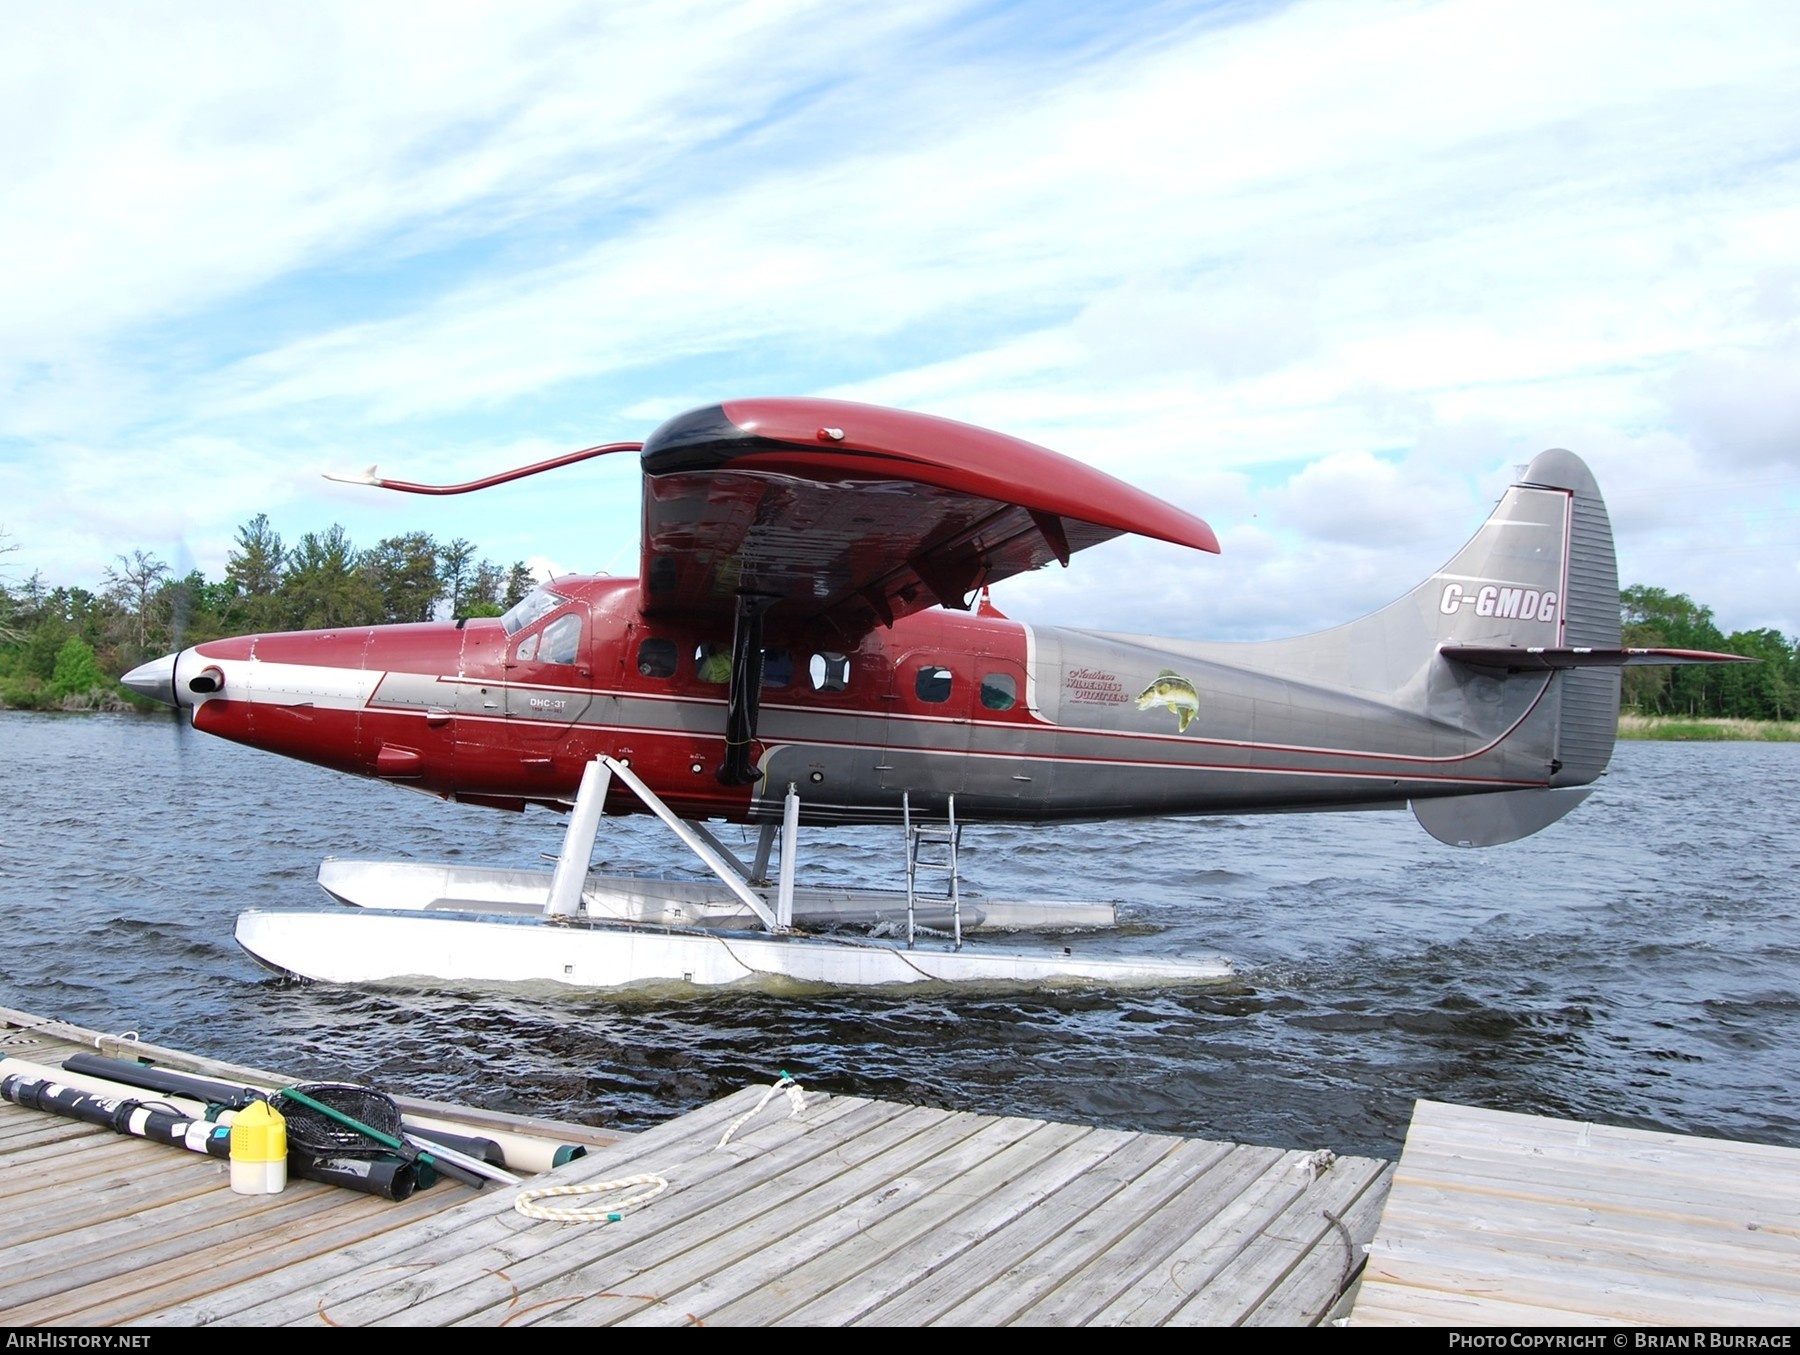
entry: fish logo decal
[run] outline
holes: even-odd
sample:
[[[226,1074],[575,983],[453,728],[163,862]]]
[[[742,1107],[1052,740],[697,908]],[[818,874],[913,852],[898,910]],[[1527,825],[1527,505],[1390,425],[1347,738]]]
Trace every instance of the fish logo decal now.
[[[1136,699],[1137,710],[1144,711],[1164,705],[1176,714],[1179,732],[1184,732],[1199,711],[1199,695],[1192,683],[1172,670],[1164,669],[1159,675]]]

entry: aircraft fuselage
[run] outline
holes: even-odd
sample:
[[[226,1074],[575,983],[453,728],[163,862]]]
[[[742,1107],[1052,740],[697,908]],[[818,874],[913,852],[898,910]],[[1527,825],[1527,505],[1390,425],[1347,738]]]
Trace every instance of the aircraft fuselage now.
[[[903,618],[842,651],[825,640],[766,646],[752,786],[722,785],[731,635],[638,615],[636,581],[590,577],[558,582],[506,618],[249,636],[208,643],[172,656],[171,689],[201,730],[258,748],[464,801],[514,807],[570,801],[586,764],[601,752],[628,762],[677,812],[694,819],[775,820],[788,784],[796,785],[808,823],[893,822],[905,793],[916,812],[937,813],[954,794],[960,819],[1014,821],[1391,806],[1425,795],[1547,786],[1554,776],[1549,750],[1512,737],[1543,698],[1549,678],[1499,683],[1481,701],[1462,689],[1480,681],[1427,652],[1412,655],[1417,685],[1436,682],[1453,698],[1440,718],[1416,690],[1397,695],[1387,672],[1365,686],[1299,671],[1277,645],[1208,645],[1035,627],[994,615],[934,610]],[[621,791],[608,812],[639,808]]]

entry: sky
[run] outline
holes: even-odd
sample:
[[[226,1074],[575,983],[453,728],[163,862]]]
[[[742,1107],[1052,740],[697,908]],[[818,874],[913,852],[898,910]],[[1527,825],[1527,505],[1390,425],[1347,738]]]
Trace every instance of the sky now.
[[[1388,603],[1449,559],[1537,450],[1566,446],[1593,467],[1614,517],[1622,580],[1690,594],[1730,630],[1800,631],[1800,16],[1792,0],[1198,3],[754,3],[148,3],[96,7],[0,0],[0,510],[7,577],[93,587],[131,549],[219,578],[239,527],[261,512],[288,541],[340,522],[359,546],[415,529],[548,572],[636,572],[636,459],[614,457],[463,498],[419,499],[326,482],[327,471],[453,483],[603,441],[640,440],[670,415],[737,396],[815,395],[893,405],[1000,429],[1095,465],[1207,519],[1222,538],[1217,558],[1128,537],[994,589],[995,602],[1019,619],[1193,638],[1249,639],[1319,630]]]

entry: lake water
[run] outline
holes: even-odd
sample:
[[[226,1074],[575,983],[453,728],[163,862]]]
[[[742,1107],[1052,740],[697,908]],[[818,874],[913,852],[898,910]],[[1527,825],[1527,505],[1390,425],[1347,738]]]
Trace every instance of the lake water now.
[[[256,966],[231,940],[235,915],[244,908],[334,908],[313,881],[327,854],[531,865],[561,844],[558,818],[457,806],[232,746],[161,717],[0,714],[0,1005],[310,1078],[359,1080],[396,1092],[639,1129],[786,1070],[810,1088],[963,1109],[1396,1158],[1416,1098],[1800,1147],[1800,744],[1623,744],[1595,795],[1566,820],[1519,844],[1473,852],[1441,847],[1403,813],[1287,816],[967,830],[964,879],[994,896],[1119,898],[1130,923],[1113,948],[1147,955],[1224,953],[1241,980],[1212,990],[785,993],[735,990],[623,995],[543,989],[354,989],[284,982]],[[803,832],[802,877],[881,885],[903,878],[899,830]],[[597,857],[621,869],[666,866],[677,850],[654,822],[608,820]]]

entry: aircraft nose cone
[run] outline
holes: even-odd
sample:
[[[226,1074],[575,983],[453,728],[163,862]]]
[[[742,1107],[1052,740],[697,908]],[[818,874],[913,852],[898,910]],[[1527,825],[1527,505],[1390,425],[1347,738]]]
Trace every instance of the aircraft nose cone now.
[[[125,674],[120,680],[123,685],[146,697],[176,706],[182,705],[175,684],[176,654],[171,654],[144,663]]]

